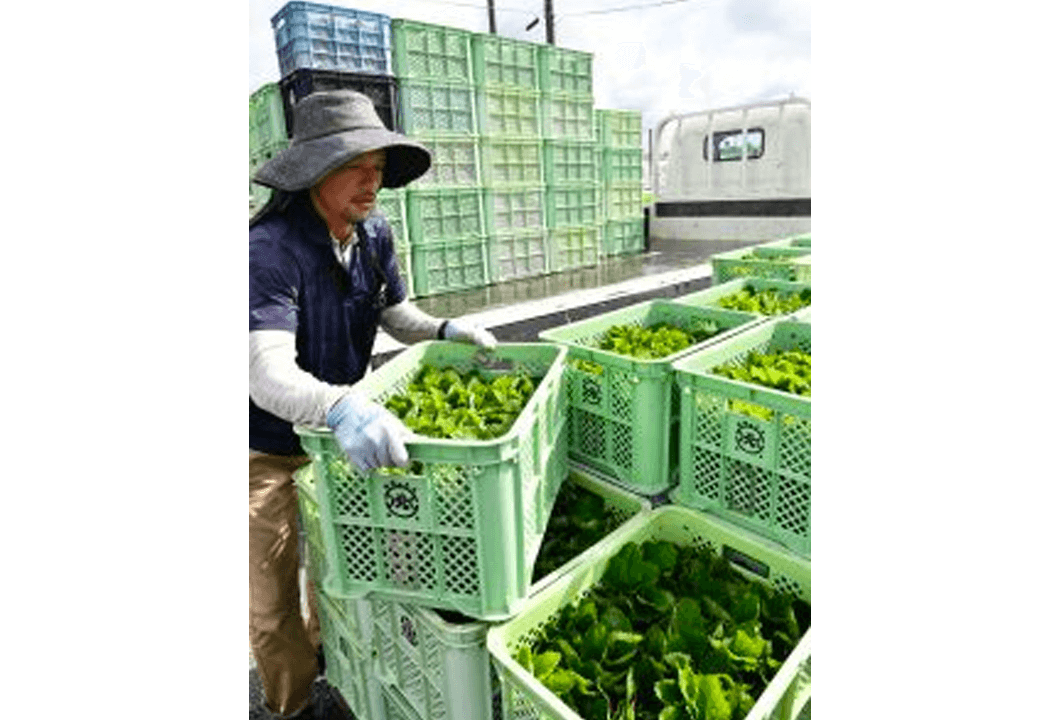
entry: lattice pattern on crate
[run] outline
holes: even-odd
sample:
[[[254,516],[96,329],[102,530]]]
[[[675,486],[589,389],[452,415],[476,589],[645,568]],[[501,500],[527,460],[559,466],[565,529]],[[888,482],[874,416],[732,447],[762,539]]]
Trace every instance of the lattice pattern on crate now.
[[[431,167],[426,173],[411,184],[412,188],[437,186],[458,187],[476,187],[481,185],[482,179],[480,174],[477,150],[479,142],[475,137],[458,137],[430,138],[421,136],[414,139],[424,145],[432,155]]]
[[[593,110],[591,98],[585,99],[573,97],[550,95],[545,97],[542,103],[545,116],[545,136],[550,139],[589,140],[593,139]]]
[[[547,235],[543,229],[528,231],[499,233],[490,237],[487,244],[490,272],[490,281],[494,283],[542,275],[548,271],[548,258]]]
[[[539,90],[537,48],[535,44],[515,40],[495,35],[474,34],[471,41],[475,84],[482,86],[503,86],[534,90]]]
[[[492,87],[479,87],[477,92],[480,132],[484,135],[509,138],[521,137],[528,138],[540,138],[542,133],[540,99],[536,92]]]
[[[418,135],[447,133],[465,135],[475,135],[478,131],[474,108],[474,91],[471,85],[449,85],[430,82],[405,80],[401,85],[400,100],[402,127],[405,133],[412,136]]]
[[[554,185],[548,188],[546,195],[548,203],[548,222],[550,227],[594,225],[603,219],[598,214],[600,203],[600,189],[597,184],[591,185]]]
[[[542,149],[540,141],[492,138],[482,141],[483,175],[485,182],[491,185],[530,184],[539,185],[544,184]]]
[[[489,283],[487,250],[485,240],[479,237],[460,239],[442,240],[427,244],[420,244],[412,248],[414,281],[417,294],[424,295],[483,286]]]
[[[592,96],[593,54],[554,46],[540,46],[539,51],[539,59],[542,90],[551,93],[561,93],[578,96]]]
[[[370,43],[387,47],[390,43],[390,16],[353,9],[314,3],[292,2],[284,6],[271,20],[277,46],[282,46],[297,37],[360,43]]]
[[[602,153],[603,175],[605,182],[612,183],[640,183],[643,175],[643,160],[640,148],[633,149],[604,149]]]
[[[469,84],[473,83],[470,40],[470,32],[450,27],[395,18],[391,23],[394,72],[400,78],[410,78],[460,82]]]
[[[409,190],[407,206],[410,243],[415,247],[445,239],[468,238],[479,238],[484,234],[482,196],[481,191],[476,188],[454,188],[450,189],[418,188]]]
[[[810,283],[809,248],[790,248],[756,247],[721,253],[711,258],[716,283],[726,282],[733,279],[752,276],[761,278]]]
[[[690,444],[683,452],[690,452],[689,476],[682,470],[680,495],[682,503],[731,513],[731,519],[750,523],[768,536],[801,552],[808,552],[810,532],[811,486],[811,423],[809,418],[787,412],[764,397],[760,404],[737,399],[721,391],[713,391],[693,385],[689,390],[688,403],[691,411]],[[809,332],[760,331],[757,341],[751,340],[709,362],[710,366],[743,361],[750,352],[765,353],[794,348],[810,352]],[[749,409],[756,417],[746,415]]]
[[[383,692],[383,702],[386,720],[422,720],[410,711],[404,704],[400,702],[388,692]]]
[[[509,230],[536,229],[545,227],[545,193],[542,187],[534,188],[488,188],[485,192],[487,221],[492,232],[501,232]]]
[[[607,220],[624,220],[642,217],[643,211],[643,191],[639,184],[633,183],[625,183],[621,184],[610,184],[606,186],[605,195],[605,216]]]
[[[551,261],[550,271],[556,272],[576,268],[597,265],[600,253],[600,231],[598,225],[586,226],[557,228],[549,229]]]
[[[350,72],[390,73],[390,16],[353,9],[310,3],[291,2],[285,6],[271,19],[281,78],[300,68],[325,69]]]
[[[594,112],[599,142],[605,149],[624,148],[640,148],[642,141],[642,130],[641,115],[640,111],[607,109],[596,109]]]
[[[545,166],[548,184],[567,183],[594,183],[600,181],[598,150],[593,142],[585,140],[544,140]]]

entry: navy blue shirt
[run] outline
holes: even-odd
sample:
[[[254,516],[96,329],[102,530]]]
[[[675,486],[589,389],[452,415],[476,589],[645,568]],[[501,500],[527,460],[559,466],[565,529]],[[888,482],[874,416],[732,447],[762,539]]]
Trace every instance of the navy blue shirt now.
[[[353,384],[362,378],[367,370],[382,309],[405,300],[406,288],[398,270],[390,226],[378,211],[354,227],[359,240],[353,250],[348,272],[336,258],[326,223],[316,214],[306,192],[295,196],[284,211],[271,213],[249,228],[249,306],[250,330],[284,330],[296,333],[296,365],[321,380],[333,384]],[[291,423],[260,408],[250,401],[250,448],[280,456],[304,454]]]

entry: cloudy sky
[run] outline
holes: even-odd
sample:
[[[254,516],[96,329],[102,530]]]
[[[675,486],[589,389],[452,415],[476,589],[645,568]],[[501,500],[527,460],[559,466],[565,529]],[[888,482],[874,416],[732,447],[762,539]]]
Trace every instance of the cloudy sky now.
[[[590,52],[594,54],[594,94],[596,107],[642,110],[644,128],[653,127],[667,114],[795,95],[811,98],[810,57],[810,0],[553,0],[555,45]],[[331,4],[487,33],[488,19],[486,0],[413,0],[406,2],[375,0],[334,0]],[[270,19],[288,0],[250,0],[249,92],[280,78]],[[497,31],[502,36],[545,43],[544,0],[494,0]],[[541,21],[529,31],[525,29],[536,17]]]

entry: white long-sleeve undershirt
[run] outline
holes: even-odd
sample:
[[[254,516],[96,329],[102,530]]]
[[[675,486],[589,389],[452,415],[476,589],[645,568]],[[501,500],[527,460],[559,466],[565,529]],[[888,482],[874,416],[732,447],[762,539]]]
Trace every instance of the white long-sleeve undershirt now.
[[[333,385],[322,381],[297,366],[295,333],[285,330],[258,330],[250,332],[249,350],[250,396],[256,405],[268,412],[292,423],[323,427],[328,410],[343,396],[353,390],[354,385]],[[382,311],[381,326],[398,340],[410,344],[435,337],[441,321],[427,314],[405,301]]]

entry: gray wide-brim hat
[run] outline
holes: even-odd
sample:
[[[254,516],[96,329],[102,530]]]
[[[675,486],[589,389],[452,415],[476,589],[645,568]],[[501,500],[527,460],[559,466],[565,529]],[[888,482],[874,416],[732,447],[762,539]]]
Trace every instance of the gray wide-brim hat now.
[[[381,149],[386,150],[386,162],[381,185],[387,188],[402,187],[425,173],[431,165],[431,155],[425,147],[401,134],[387,129],[367,96],[352,90],[335,90],[309,94],[296,104],[293,111],[293,135],[291,145],[260,167],[253,177],[254,181],[262,185],[289,192],[307,189],[356,156],[369,151]]]

